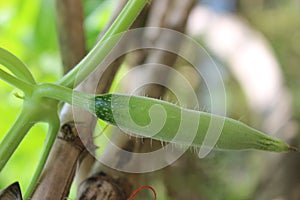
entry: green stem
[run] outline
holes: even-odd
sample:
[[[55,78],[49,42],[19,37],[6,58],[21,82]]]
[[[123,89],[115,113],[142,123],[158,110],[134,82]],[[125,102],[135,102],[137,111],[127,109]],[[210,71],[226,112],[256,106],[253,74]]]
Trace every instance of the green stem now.
[[[34,124],[34,123],[30,121],[31,119],[31,114],[23,105],[23,107],[17,119],[12,126],[3,139],[0,144],[0,170],[1,172],[3,168],[9,159],[20,143],[26,134]]]
[[[31,84],[23,81],[18,78],[15,77],[6,72],[1,69],[0,70],[0,79],[1,79],[11,85],[18,88],[24,92],[26,94],[31,94],[33,90],[34,86],[34,85]]]
[[[0,64],[1,64],[8,69],[16,76],[21,79],[32,84],[35,84],[35,81],[31,73],[28,69],[26,65],[18,58],[8,51],[2,48],[0,48]]]
[[[80,107],[92,112],[93,112],[94,104],[94,95],[80,92],[78,91],[73,90],[69,88],[54,84],[48,83],[44,83],[39,85],[38,89],[38,95],[41,97],[46,97],[54,99],[68,103],[72,105]]]
[[[114,22],[105,34],[92,50],[87,55],[76,67],[63,77],[57,83],[66,87],[70,88],[75,87],[80,83],[103,61],[105,57],[115,45],[121,38],[121,36],[111,41],[107,42],[111,37],[115,35],[123,32],[129,29],[130,26],[134,21],[148,1],[149,0],[129,0],[129,1]]]
[[[56,138],[57,134],[59,130],[60,124],[59,118],[53,118],[53,119],[49,124],[49,128],[46,140],[45,141],[45,145],[42,151],[42,154],[36,170],[35,171],[30,183],[25,193],[24,198],[25,199],[29,199],[29,198],[32,194],[35,188],[46,162],[49,155],[52,147]]]

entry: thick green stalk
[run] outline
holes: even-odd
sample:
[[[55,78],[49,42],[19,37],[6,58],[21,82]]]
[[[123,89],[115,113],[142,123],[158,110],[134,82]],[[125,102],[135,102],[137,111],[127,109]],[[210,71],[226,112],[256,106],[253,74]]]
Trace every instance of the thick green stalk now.
[[[11,156],[27,133],[34,124],[31,120],[31,113],[23,106],[22,110],[19,115],[17,119],[12,126],[3,139],[0,144],[0,170],[1,172],[3,168]]]
[[[148,0],[129,0],[129,1],[114,22],[105,34],[92,50],[87,55],[76,67],[58,81],[57,83],[66,87],[73,88],[81,82],[103,61],[105,57],[117,43],[121,39],[121,35],[117,37],[112,40],[108,40],[114,35],[119,34],[129,29],[131,24],[133,23],[135,19],[139,14],[145,5],[147,4]]]
[[[71,105],[77,106],[85,109],[89,111],[93,111],[94,110],[90,110],[94,107],[94,103],[93,99],[94,95],[80,92],[73,90],[69,88],[49,83],[44,83],[38,86],[39,91],[37,92],[40,97],[46,97],[58,100],[64,102],[68,103]]]
[[[45,145],[42,151],[42,154],[36,170],[26,191],[24,197],[24,199],[29,199],[29,198],[32,194],[35,188],[46,162],[52,147],[56,138],[60,126],[60,122],[58,117],[54,118],[49,124],[48,134],[47,137],[45,141]]]

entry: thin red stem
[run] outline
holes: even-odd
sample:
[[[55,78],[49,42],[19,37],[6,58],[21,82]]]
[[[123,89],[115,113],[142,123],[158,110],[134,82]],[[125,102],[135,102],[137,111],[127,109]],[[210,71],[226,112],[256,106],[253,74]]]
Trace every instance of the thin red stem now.
[[[142,185],[144,186],[141,186],[135,190],[127,200],[131,200],[135,197],[137,193],[141,191],[143,189],[149,189],[153,192],[154,196],[154,200],[156,200],[156,194],[155,190],[152,186],[146,185]]]

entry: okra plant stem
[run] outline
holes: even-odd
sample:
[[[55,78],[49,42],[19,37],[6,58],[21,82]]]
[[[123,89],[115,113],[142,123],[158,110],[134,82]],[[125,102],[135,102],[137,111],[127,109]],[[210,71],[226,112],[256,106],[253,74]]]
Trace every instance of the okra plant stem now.
[[[42,172],[53,145],[60,127],[60,123],[59,118],[55,118],[57,119],[53,119],[51,123],[49,123],[49,127],[47,137],[45,141],[45,144],[41,154],[41,157],[38,163],[38,165],[36,169],[29,185],[25,193],[24,198],[25,199],[29,199],[29,198],[32,194],[34,190],[40,176]]]
[[[23,107],[23,108],[16,120],[12,126],[6,134],[2,140],[0,144],[0,170],[1,172],[3,168],[13,153],[17,148],[19,144],[33,125],[35,124],[29,120],[31,119],[30,113],[27,109]]]
[[[110,40],[110,38],[127,30],[128,30],[131,25],[135,19],[147,3],[150,0],[129,0],[128,2],[114,22],[110,27],[103,37],[99,40],[95,46],[80,63],[67,74],[57,82],[60,85],[71,88],[76,87],[80,83],[103,61],[105,57],[110,51],[119,41],[121,39],[121,35],[118,36]]]

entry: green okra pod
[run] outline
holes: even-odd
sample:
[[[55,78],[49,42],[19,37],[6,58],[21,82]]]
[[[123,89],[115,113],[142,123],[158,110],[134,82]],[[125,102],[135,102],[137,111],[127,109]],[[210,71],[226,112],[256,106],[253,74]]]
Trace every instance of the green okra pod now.
[[[296,150],[284,142],[254,129],[239,121],[232,119],[208,113],[183,108],[171,103],[155,99],[145,97],[116,94],[105,94],[94,97],[94,108],[91,108],[99,118],[113,125],[118,126],[125,131],[139,136],[148,137],[168,142],[173,142],[177,144],[188,145],[198,147],[203,145],[211,121],[222,122],[222,128],[216,143],[212,148],[226,150],[238,150],[253,149],[278,152],[282,152]]]

